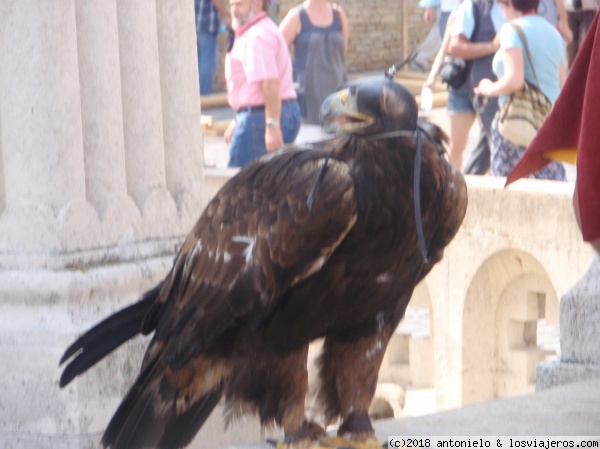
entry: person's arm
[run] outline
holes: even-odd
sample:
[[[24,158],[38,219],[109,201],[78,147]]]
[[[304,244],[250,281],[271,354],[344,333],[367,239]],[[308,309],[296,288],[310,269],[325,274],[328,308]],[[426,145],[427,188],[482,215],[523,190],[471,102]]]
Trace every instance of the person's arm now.
[[[284,144],[280,127],[281,102],[280,89],[280,82],[278,78],[273,79],[265,79],[262,84],[265,102],[265,117],[266,125],[270,123],[273,126],[266,126],[265,129],[265,143],[268,153],[281,148]]]
[[[279,26],[279,29],[283,35],[288,47],[290,47],[298,34],[300,33],[301,29],[301,23],[299,14],[297,9],[293,7],[288,13],[281,22]]]
[[[573,39],[573,35],[568,23],[567,15],[563,0],[554,0],[556,5],[559,16],[559,22],[558,27],[561,34],[565,40],[568,45]]]
[[[340,5],[335,4],[334,3],[333,8],[339,11],[341,24],[342,28],[342,33],[344,37],[344,51],[346,52],[348,47],[349,37],[349,25],[347,17],[344,10],[343,9]]]
[[[433,88],[435,85],[435,80],[439,72],[444,59],[448,53],[448,48],[451,37],[451,31],[452,25],[454,20],[455,12],[452,12],[449,17],[441,45],[439,50],[436,55],[427,79],[422,87]]]
[[[435,23],[436,15],[436,8],[430,7],[428,7],[424,9],[424,11],[423,18],[426,23],[427,24],[431,26]]]
[[[224,0],[212,0],[212,2],[219,14],[222,22],[226,24],[229,27],[231,27],[231,20],[228,9],[227,9],[225,5]]]
[[[436,14],[437,10],[441,3],[441,0],[420,0],[418,4],[420,8],[424,9],[423,18],[425,22],[429,25],[433,25],[436,19]]]
[[[476,27],[476,19],[474,6],[471,1],[464,0],[455,12],[455,17],[453,25],[451,27],[452,31],[448,49],[448,54],[453,57],[459,57],[468,60],[478,59],[494,53],[499,49],[499,40],[496,36],[493,40],[482,42],[471,42],[470,39]]]
[[[566,64],[562,63],[559,66],[559,84],[561,89],[562,89],[566,80],[567,75]]]
[[[232,119],[226,128],[224,132],[224,139],[226,144],[230,144],[231,141],[235,130],[236,128],[236,123],[235,119]]]
[[[482,79],[477,87],[474,88],[474,93],[486,96],[493,96],[508,95],[520,89],[524,84],[524,66],[523,51],[517,47],[504,49],[503,54],[504,75],[498,81],[493,82],[489,79]]]
[[[481,42],[471,42],[465,35],[462,34],[451,37],[448,48],[448,54],[453,57],[460,57],[467,60],[479,59],[494,53],[499,49],[499,42],[497,38],[495,38],[491,41]]]

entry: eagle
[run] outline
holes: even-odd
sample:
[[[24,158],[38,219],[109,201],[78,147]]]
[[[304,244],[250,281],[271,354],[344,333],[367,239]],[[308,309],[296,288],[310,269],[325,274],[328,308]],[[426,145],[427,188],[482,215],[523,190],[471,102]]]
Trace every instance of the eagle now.
[[[113,314],[79,337],[63,354],[60,364],[68,361],[59,382],[62,388],[123,343],[137,335],[153,333],[138,376],[109,423],[101,440],[104,449],[182,448],[188,445],[218,403],[223,399],[228,414],[255,413],[263,426],[276,425],[284,429],[283,448],[308,448],[315,437],[314,425],[305,419],[305,399],[308,387],[307,358],[309,342],[323,337],[323,350],[318,359],[319,383],[317,397],[325,423],[340,422],[338,434],[348,447],[366,447],[376,439],[368,413],[385,349],[410,300],[414,288],[438,262],[463,221],[468,201],[464,178],[445,158],[443,131],[419,119],[416,99],[405,87],[385,77],[374,77],[350,82],[326,99],[321,109],[322,127],[335,137],[317,144],[285,148],[248,164],[229,180],[207,205],[175,257],[172,269],[160,283],[142,295],[139,301]]]

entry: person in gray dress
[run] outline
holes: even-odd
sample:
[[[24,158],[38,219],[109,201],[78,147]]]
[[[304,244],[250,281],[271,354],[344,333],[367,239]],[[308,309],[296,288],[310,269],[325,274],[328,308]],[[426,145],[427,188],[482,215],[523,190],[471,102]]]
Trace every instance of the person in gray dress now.
[[[339,5],[323,0],[307,0],[288,12],[280,25],[280,29],[288,45],[293,47],[294,52],[293,65],[294,84],[302,112],[303,122],[296,143],[303,143],[321,140],[324,136],[319,124],[319,113],[322,102],[330,94],[336,91],[347,79],[345,57],[349,34],[348,22],[344,11]]]

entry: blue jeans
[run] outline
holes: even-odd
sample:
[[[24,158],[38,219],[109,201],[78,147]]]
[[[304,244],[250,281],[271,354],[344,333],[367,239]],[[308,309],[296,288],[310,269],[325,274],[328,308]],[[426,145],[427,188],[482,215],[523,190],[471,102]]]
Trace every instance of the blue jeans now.
[[[197,31],[197,51],[199,75],[199,83],[200,95],[211,94],[217,63],[217,47],[218,43],[217,38],[217,34],[200,31]]]
[[[443,38],[449,17],[451,13],[451,11],[442,11],[444,12],[440,12],[440,15],[438,25],[441,39],[443,40]]]
[[[231,141],[229,167],[240,167],[261,156],[267,153],[265,141],[265,111],[264,110],[245,111],[237,113],[236,118],[236,127]],[[290,100],[282,103],[280,122],[280,126],[284,143],[290,143],[294,141],[300,128],[301,122],[301,115],[299,106],[297,100]]]

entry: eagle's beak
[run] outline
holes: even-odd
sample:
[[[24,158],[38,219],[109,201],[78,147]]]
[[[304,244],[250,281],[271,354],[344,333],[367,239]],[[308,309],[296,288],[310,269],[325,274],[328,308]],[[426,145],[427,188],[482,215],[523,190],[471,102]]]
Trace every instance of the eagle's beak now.
[[[320,114],[320,119],[322,127],[325,133],[330,134],[337,134],[350,132],[371,125],[374,121],[373,117],[359,111],[356,91],[351,91],[347,88],[338,91],[328,96],[324,101],[321,107]]]

